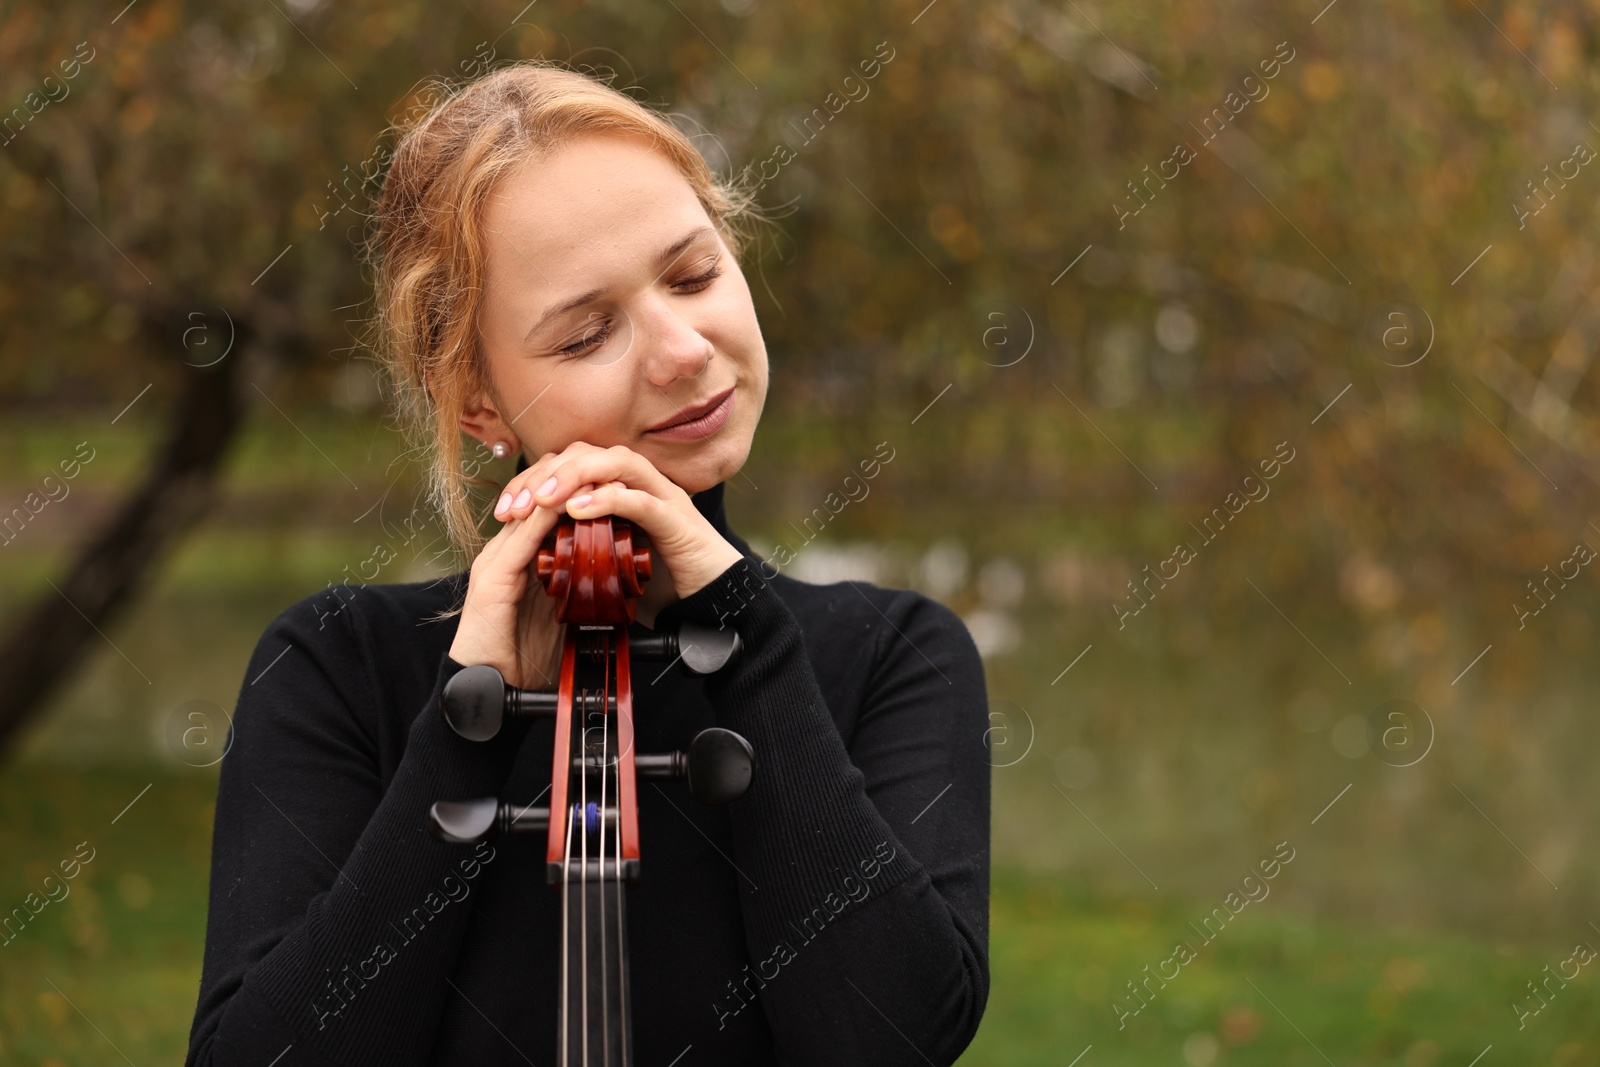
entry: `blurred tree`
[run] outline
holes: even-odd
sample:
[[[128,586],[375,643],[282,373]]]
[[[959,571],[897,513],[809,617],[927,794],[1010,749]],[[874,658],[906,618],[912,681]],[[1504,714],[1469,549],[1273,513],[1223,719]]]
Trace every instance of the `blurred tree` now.
[[[1359,624],[1365,607],[1339,574],[1352,553],[1390,559],[1399,574],[1390,612],[1429,612],[1481,579],[1463,626],[1500,616],[1528,573],[1564,553],[1586,517],[1600,455],[1596,378],[1595,168],[1571,163],[1577,142],[1600,145],[1584,106],[1600,87],[1596,8],[1554,4],[1334,6],[1317,15],[1259,1],[1124,8],[1007,0],[968,9],[916,0],[797,7],[744,0],[639,7],[616,0],[428,5],[416,0],[247,4],[142,0],[116,14],[32,5],[0,27],[0,87],[13,106],[0,151],[0,307],[8,323],[0,390],[12,406],[90,402],[118,409],[148,381],[170,431],[123,510],[83,550],[54,595],[22,614],[0,654],[1,743],[200,514],[259,371],[273,370],[284,403],[317,403],[354,345],[330,313],[365,302],[357,255],[365,204],[381,176],[386,125],[424,102],[419,82],[537,56],[606,67],[644,100],[668,103],[717,167],[763,179],[762,199],[793,211],[748,265],[774,364],[773,410],[850,412],[868,426],[905,421],[957,385],[915,429],[928,492],[942,491],[958,467],[992,507],[1031,497],[1091,511],[1140,565],[1283,439],[1305,448],[1276,521],[1217,544],[1210,568],[1260,564],[1295,618]],[[1241,586],[1219,589],[1205,611],[1269,611]],[[1027,337],[1030,355],[1013,364],[996,339]]]
[[[16,283],[4,287],[9,331],[4,390],[19,405],[133,397],[153,377],[148,405],[164,405],[165,440],[151,453],[143,478],[102,528],[87,539],[52,592],[18,615],[0,651],[0,745],[13,738],[91,641],[148,584],[157,565],[214,504],[217,475],[243,419],[247,367],[278,370],[290,394],[328,392],[328,361],[321,358],[339,339],[327,309],[361,300],[361,279],[350,249],[375,177],[373,147],[396,106],[413,106],[419,72],[450,69],[463,15],[415,5],[292,5],[194,4],[149,0],[115,14],[35,7],[9,15],[0,42],[7,99],[16,99],[0,154],[0,187],[8,204],[0,269]],[[383,50],[403,40],[407,63]]]

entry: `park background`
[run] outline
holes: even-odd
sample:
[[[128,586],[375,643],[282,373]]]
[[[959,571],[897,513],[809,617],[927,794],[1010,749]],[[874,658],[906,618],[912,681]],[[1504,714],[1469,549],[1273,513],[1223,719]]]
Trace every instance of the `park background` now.
[[[760,548],[786,542],[882,441],[895,459],[800,552],[791,574],[921,588],[961,613],[986,657],[993,780],[992,992],[966,1064],[1600,1065],[1600,1000],[1592,967],[1534,999],[1532,986],[1600,940],[1594,568],[1600,447],[1596,227],[1600,4],[1479,0],[1385,4],[903,0],[832,6],[740,0],[134,2],[6,5],[0,28],[0,515],[15,516],[0,551],[0,908],[10,911],[84,841],[95,858],[0,954],[0,1062],[37,1066],[181,1062],[199,983],[216,765],[185,728],[225,725],[257,637],[279,610],[355,574],[400,583],[451,571],[436,524],[404,532],[422,488],[361,342],[369,292],[358,249],[391,123],[427,100],[426,78],[462,79],[531,56],[604,72],[675,115],[719,171],[755,173],[773,219],[745,260],[772,361],[772,390],[749,464],[726,488],[731,523]],[[1284,841],[1295,858],[1148,1007],[1120,1028],[1113,1004]]]

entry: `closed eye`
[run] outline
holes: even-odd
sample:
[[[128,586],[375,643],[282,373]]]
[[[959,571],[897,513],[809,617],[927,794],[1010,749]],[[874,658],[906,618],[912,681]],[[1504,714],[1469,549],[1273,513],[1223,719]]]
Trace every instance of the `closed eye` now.
[[[611,337],[612,323],[608,320],[590,325],[578,339],[567,345],[556,350],[567,357],[581,357],[604,345]],[[671,288],[681,294],[688,295],[703,291],[724,273],[718,258],[708,270],[697,276],[674,283]]]
[[[558,349],[559,352],[570,357],[576,357],[586,355],[601,346],[609,339],[612,327],[608,320],[590,326],[576,341]]]
[[[704,274],[675,283],[672,288],[681,293],[695,293],[705,289],[723,273],[719,263],[713,263],[710,269]]]

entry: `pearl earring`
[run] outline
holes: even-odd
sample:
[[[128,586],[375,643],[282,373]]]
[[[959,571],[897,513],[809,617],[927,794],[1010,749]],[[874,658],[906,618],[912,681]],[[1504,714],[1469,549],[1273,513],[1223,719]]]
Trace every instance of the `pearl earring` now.
[[[505,459],[509,453],[509,447],[504,441],[496,441],[492,447],[492,452],[496,459]]]

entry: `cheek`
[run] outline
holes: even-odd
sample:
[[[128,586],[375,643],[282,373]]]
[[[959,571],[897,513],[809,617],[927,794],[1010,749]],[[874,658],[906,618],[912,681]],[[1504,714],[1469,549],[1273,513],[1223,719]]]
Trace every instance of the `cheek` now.
[[[525,421],[535,429],[535,456],[547,451],[559,452],[576,440],[602,447],[628,443],[633,439],[639,418],[638,376],[629,358],[602,365],[586,366],[579,361],[560,374],[529,411]],[[537,389],[528,398],[540,395]]]
[[[763,384],[766,377],[766,353],[758,319],[747,282],[741,272],[730,271],[727,285],[720,299],[712,310],[713,343],[730,358],[754,374],[758,372]]]

